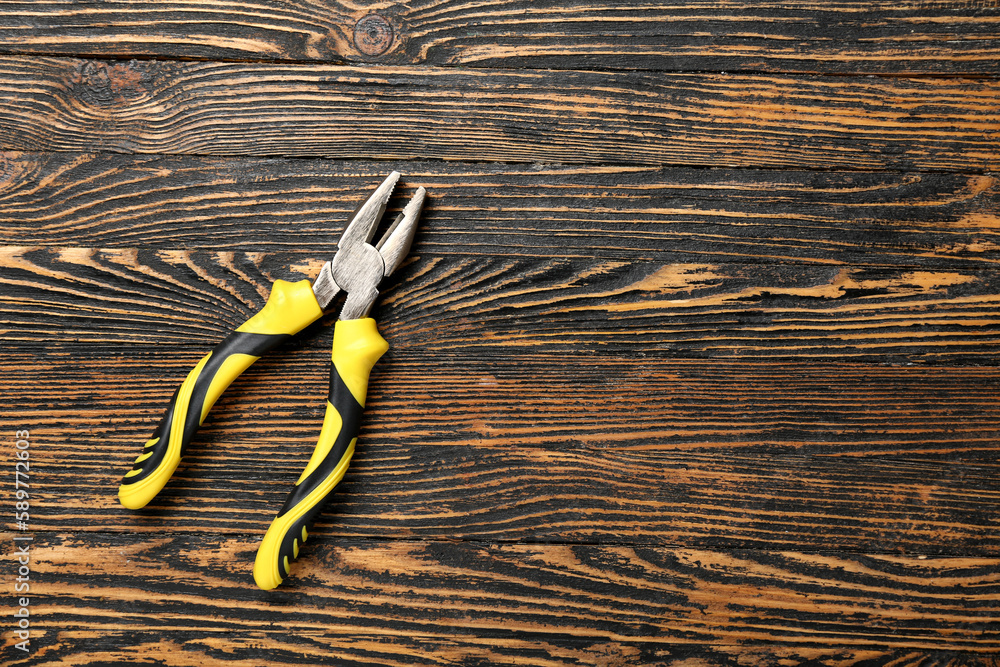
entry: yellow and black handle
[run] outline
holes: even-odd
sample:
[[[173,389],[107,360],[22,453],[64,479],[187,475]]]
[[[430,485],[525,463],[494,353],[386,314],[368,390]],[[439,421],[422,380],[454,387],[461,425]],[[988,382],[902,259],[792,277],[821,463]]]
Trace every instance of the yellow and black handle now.
[[[369,375],[376,362],[388,350],[388,345],[379,333],[372,318],[336,322],[333,345],[330,390],[323,424],[317,445],[308,463],[264,537],[257,554],[254,570],[255,581],[264,590],[274,589],[289,574],[291,561],[298,556],[300,544],[305,542],[308,536],[307,529],[321,510],[328,496],[344,476],[354,451],[367,392]]]
[[[127,508],[138,509],[149,503],[164,486],[175,471],[191,438],[223,391],[244,371],[267,351],[280,344],[322,316],[323,311],[317,302],[309,280],[292,283],[279,280],[274,283],[268,300],[262,309],[238,328],[213,350],[200,360],[175,393],[163,419],[135,462],[134,467],[125,476],[119,490],[119,500]]]

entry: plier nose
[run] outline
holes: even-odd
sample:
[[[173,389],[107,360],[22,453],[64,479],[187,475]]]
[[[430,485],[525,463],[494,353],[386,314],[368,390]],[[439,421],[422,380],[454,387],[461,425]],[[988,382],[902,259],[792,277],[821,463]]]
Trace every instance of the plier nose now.
[[[400,174],[394,171],[389,175],[369,198],[356,210],[338,243],[338,251],[332,260],[324,265],[314,286],[314,292],[321,307],[326,308],[339,291],[345,291],[348,295],[339,319],[358,319],[366,316],[378,295],[377,286],[396,270],[409,251],[426,195],[424,188],[420,187],[375,246],[371,242]]]
[[[370,244],[400,175],[393,171],[355,212],[339,240],[336,255],[323,265],[314,284],[306,280],[295,283],[277,280],[264,307],[200,360],[177,390],[163,418],[118,489],[121,503],[132,510],[148,505],[170,479],[194,434],[224,389],[262,355],[321,317],[341,291],[347,294],[334,330],[330,390],[321,434],[309,462],[262,540],[254,566],[254,577],[261,589],[275,588],[290,571],[290,561],[298,556],[300,544],[308,537],[307,529],[344,475],[353,454],[365,402],[370,371],[388,347],[368,313],[378,295],[378,284],[398,268],[409,251],[426,197],[425,189],[419,188],[376,245]]]

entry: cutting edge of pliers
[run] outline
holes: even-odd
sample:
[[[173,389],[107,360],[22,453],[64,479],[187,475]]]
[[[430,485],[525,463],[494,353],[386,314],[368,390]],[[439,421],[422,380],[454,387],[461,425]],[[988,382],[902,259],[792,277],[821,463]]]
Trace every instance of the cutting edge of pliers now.
[[[339,292],[347,292],[347,298],[338,317],[343,320],[365,318],[378,295],[378,285],[395,271],[409,252],[426,195],[425,189],[420,186],[375,246],[371,241],[384,214],[390,197],[400,176],[399,172],[393,171],[355,212],[338,242],[338,250],[333,259],[325,263],[312,287],[318,303],[325,311]]]

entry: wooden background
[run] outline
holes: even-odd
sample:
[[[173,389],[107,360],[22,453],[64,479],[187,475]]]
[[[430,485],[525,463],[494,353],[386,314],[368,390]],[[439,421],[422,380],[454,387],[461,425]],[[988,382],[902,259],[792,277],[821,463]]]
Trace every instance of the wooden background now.
[[[403,4],[326,1],[28,0],[0,5],[0,263],[3,478],[5,491],[3,664],[45,665],[813,665],[1000,665],[1000,147],[1000,7],[995,0],[776,3],[739,0],[665,3],[594,0],[415,0]],[[117,487],[181,379],[199,357],[264,303],[272,280],[315,276],[354,205],[391,169],[402,171],[401,196],[426,186],[431,198],[409,262],[387,286],[374,314],[392,348],[375,371],[355,462],[285,585],[270,594],[257,589],[250,574],[257,543],[312,450],[322,420],[332,316],[249,370],[218,403],[170,485],[145,511],[129,512],[116,502]],[[19,428],[31,431],[31,643],[28,657],[14,648],[13,439]]]

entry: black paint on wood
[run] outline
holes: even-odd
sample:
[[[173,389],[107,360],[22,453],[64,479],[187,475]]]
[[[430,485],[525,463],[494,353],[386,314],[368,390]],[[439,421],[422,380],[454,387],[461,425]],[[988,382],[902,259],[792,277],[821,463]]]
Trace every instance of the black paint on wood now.
[[[1000,15],[994,2],[840,3],[645,3],[412,0],[399,4],[127,0],[82,4],[27,0],[0,11],[0,405],[0,441],[30,431],[31,647],[26,657],[4,633],[2,664],[451,665],[996,666],[1000,406],[998,221]],[[431,196],[410,260],[384,287],[374,314],[392,350],[375,366],[354,463],[285,585],[266,594],[249,577],[256,546],[314,447],[327,391],[333,313],[255,364],[218,402],[163,495],[142,512],[125,511],[114,496],[119,481],[189,367],[264,303],[273,280],[314,277],[359,198],[393,168],[403,172],[400,201],[423,185]]]
[[[0,57],[0,145],[0,149],[20,150],[312,157],[398,161],[433,159],[511,162],[802,169],[911,170],[981,173],[1000,168],[1000,84],[991,78],[801,77],[761,75],[525,70],[477,70],[405,66],[361,67],[295,64],[83,61],[75,59]]]
[[[142,4],[126,0],[69,6],[49,0],[38,0],[6,7],[0,31],[0,53],[106,57],[141,57],[405,64],[523,69],[637,69],[667,71],[729,71],[997,75],[998,9],[995,3],[955,0],[911,3],[866,2],[798,3],[712,1],[693,3],[620,3],[597,0],[567,2],[556,0],[494,0],[472,4],[447,0],[411,0],[403,4],[369,6],[333,0],[319,4],[295,0],[246,4],[224,0],[210,4],[169,1]]]

